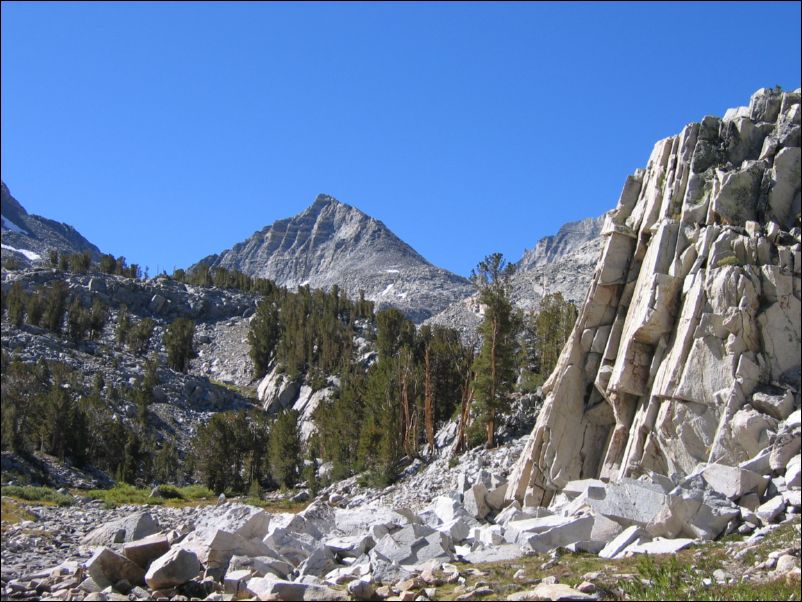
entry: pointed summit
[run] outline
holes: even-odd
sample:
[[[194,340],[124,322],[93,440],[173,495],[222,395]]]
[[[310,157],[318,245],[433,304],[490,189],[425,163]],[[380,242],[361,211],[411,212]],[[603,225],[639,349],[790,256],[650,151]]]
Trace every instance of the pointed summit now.
[[[438,312],[451,303],[472,294],[473,288],[466,279],[433,266],[379,221],[329,195],[319,194],[311,205],[298,215],[278,221],[256,233],[248,239],[219,254],[200,260],[208,266],[235,269],[252,276],[267,278],[290,288],[306,285],[316,288],[329,288],[335,284],[351,298],[358,298],[361,291],[378,305],[398,307],[413,319],[422,320]]]
[[[334,197],[330,195],[323,193],[317,194],[317,196],[312,206],[321,205],[342,205],[342,203]]]

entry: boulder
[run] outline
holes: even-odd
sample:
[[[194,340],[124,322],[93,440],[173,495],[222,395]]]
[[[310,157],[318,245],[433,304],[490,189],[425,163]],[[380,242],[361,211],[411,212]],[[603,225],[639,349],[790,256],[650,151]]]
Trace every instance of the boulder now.
[[[778,472],[784,472],[788,464],[794,456],[798,455],[800,451],[800,444],[802,440],[799,432],[789,431],[786,430],[779,435],[771,446],[771,452],[769,462],[771,469]]]
[[[280,579],[286,579],[289,574],[294,570],[294,566],[285,560],[268,556],[232,556],[229,565],[229,571],[247,569],[254,575],[259,577],[270,576],[276,577]]]
[[[356,558],[362,555],[375,545],[373,538],[369,535],[330,538],[325,540],[324,545],[333,553],[342,558],[351,557]]]
[[[208,527],[196,529],[172,549],[180,548],[193,553],[206,568],[224,574],[233,555],[258,556],[271,556],[271,551],[269,545],[257,539],[246,539],[240,535],[219,529],[215,530]]]
[[[644,526],[652,522],[667,504],[666,496],[661,487],[656,485],[630,479],[623,479],[617,483],[610,483],[603,487],[588,487],[586,495],[586,502],[596,514],[602,515],[617,522],[623,526],[637,525]]]
[[[502,544],[493,546],[486,548],[483,546],[462,555],[466,562],[475,563],[497,562],[511,560],[522,557],[524,552],[519,544]]]
[[[656,538],[655,540],[643,542],[636,542],[626,547],[621,553],[622,556],[626,556],[638,554],[648,554],[652,555],[673,554],[694,544],[695,540],[690,538],[668,539]]]
[[[248,592],[260,600],[293,601],[337,601],[350,599],[348,594],[325,586],[278,580],[262,577],[249,580],[246,587]]]
[[[766,448],[759,451],[758,454],[748,460],[741,462],[738,467],[761,475],[769,475],[772,471],[770,464],[771,448]]]
[[[365,506],[355,509],[342,509],[338,508],[334,510],[334,524],[339,534],[347,536],[356,536],[364,533],[377,525],[387,529],[392,529],[409,523],[407,518],[388,507],[379,505],[380,506]]]
[[[328,547],[321,545],[312,552],[299,566],[297,570],[299,579],[309,576],[320,577],[339,567],[334,555]]]
[[[148,587],[154,590],[175,587],[186,583],[198,575],[201,570],[201,565],[195,553],[175,546],[166,554],[152,562],[145,576]]]
[[[233,595],[235,600],[241,593],[247,594],[247,583],[253,575],[248,569],[241,569],[240,570],[228,571],[225,576],[223,581],[224,593],[227,594]]]
[[[533,589],[514,593],[507,596],[506,600],[521,601],[550,601],[562,601],[572,600],[576,601],[591,600],[596,600],[597,596],[583,593],[567,585],[556,583],[552,584],[540,583]]]
[[[152,561],[169,551],[170,545],[166,536],[161,534],[157,534],[139,540],[128,543],[123,546],[123,555],[127,558],[146,570]]]
[[[625,529],[605,546],[598,554],[601,558],[612,559],[616,557],[632,544],[644,541],[650,541],[652,538],[648,532],[637,526],[633,525]]]
[[[160,532],[160,527],[158,522],[148,511],[134,513],[129,516],[107,522],[93,530],[83,537],[81,543],[85,545],[110,545],[115,543],[132,542]]]
[[[376,594],[376,586],[369,580],[358,579],[348,583],[347,590],[350,595],[357,600],[373,600]]]
[[[499,544],[506,543],[504,536],[504,529],[499,525],[482,525],[484,526],[474,528],[472,535],[473,540],[487,546],[497,545]]]
[[[465,514],[465,511],[457,496],[452,496],[442,495],[435,498],[430,505],[435,515],[439,518],[442,523],[446,523],[453,520],[459,516]]]
[[[509,502],[505,502],[505,496],[507,488],[507,483],[505,482],[488,491],[485,496],[485,501],[491,511],[497,512],[503,509]]]
[[[751,403],[754,408],[779,420],[786,420],[794,408],[794,396],[790,390],[787,390],[782,393],[777,394],[773,394],[765,392],[756,392],[752,395],[752,399]]]
[[[707,487],[706,482],[699,474],[684,483],[685,487],[677,487],[667,498],[667,506],[661,513],[648,527],[648,531],[654,536],[675,538],[681,535],[708,540],[717,538],[731,521],[741,514],[740,508],[723,495]]]
[[[279,527],[275,529],[265,538],[263,542],[258,542],[264,547],[264,553],[258,554],[245,554],[248,555],[262,555],[266,556],[277,555],[294,565],[297,566],[307,559],[318,546],[318,540],[310,536],[292,532],[286,528]]]
[[[768,482],[768,478],[751,471],[736,467],[719,464],[708,464],[700,473],[711,489],[722,494],[732,501],[746,494],[755,491],[761,496]]]
[[[802,487],[802,456],[797,454],[789,460],[786,466],[785,473],[786,486],[790,489],[798,488]]]
[[[477,483],[464,492],[464,506],[469,515],[477,519],[484,519],[490,511],[490,509],[486,502],[487,489],[483,483]]]
[[[757,508],[758,509],[754,512],[764,525],[768,525],[775,521],[778,515],[782,513],[785,509],[786,505],[785,501],[781,495],[778,495],[767,501]]]
[[[541,532],[532,534],[524,533],[518,536],[518,542],[537,552],[545,552],[579,542],[592,540],[592,532],[595,520],[593,516],[587,515],[579,517],[570,517],[568,521]]]
[[[446,523],[438,526],[437,530],[447,535],[455,542],[461,542],[470,536],[471,527],[475,524],[475,521],[469,521],[463,518],[456,518]]]
[[[108,548],[103,547],[98,549],[86,563],[86,571],[89,577],[101,588],[109,587],[124,579],[134,585],[145,585],[145,570],[134,562]]]
[[[250,505],[235,503],[226,503],[213,507],[209,507],[207,511],[200,514],[195,525],[195,531],[211,533],[222,531],[237,535],[245,539],[262,539],[267,535],[271,520],[271,515],[263,510]]]

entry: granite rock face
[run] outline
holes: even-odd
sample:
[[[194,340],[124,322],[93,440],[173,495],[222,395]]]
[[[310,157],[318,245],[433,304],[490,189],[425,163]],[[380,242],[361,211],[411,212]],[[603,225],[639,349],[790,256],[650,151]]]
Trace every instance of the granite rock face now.
[[[800,91],[785,93],[763,88],[754,94],[748,107],[730,110],[723,119],[708,116],[655,145],[647,166],[628,178],[616,208],[605,220],[604,245],[584,306],[556,368],[544,386],[545,404],[526,448],[511,477],[506,497],[546,506],[567,481],[589,478],[618,479],[652,472],[677,478],[692,473],[699,463],[740,464],[776,442],[779,419],[800,405],[800,274],[802,267],[800,236]]]
[[[72,226],[36,215],[29,214],[25,209],[11,194],[4,181],[0,186],[0,199],[2,207],[2,257],[12,256],[23,265],[29,265],[48,260],[48,251],[53,248],[60,252],[73,253],[88,251],[93,260],[97,261],[100,257],[100,250],[87,240]]]
[[[312,288],[328,289],[336,285],[352,299],[358,298],[361,291],[380,308],[392,306],[400,309],[413,320],[422,321],[456,301],[472,294],[474,290],[468,280],[432,265],[394,234],[380,221],[327,195],[320,194],[310,207],[297,216],[278,221],[256,233],[252,237],[217,255],[210,256],[200,261],[211,267],[222,267],[239,270],[251,276],[267,278],[289,288],[308,285]]]

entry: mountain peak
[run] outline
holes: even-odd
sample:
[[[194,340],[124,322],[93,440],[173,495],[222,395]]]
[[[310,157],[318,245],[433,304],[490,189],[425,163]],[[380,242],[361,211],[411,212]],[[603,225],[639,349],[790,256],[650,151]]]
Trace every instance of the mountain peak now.
[[[0,182],[0,211],[2,218],[3,257],[11,255],[26,264],[44,259],[52,248],[64,253],[76,253],[86,251],[96,260],[100,257],[100,250],[87,240],[71,226],[41,216],[30,214],[24,208],[11,194],[5,182]]]
[[[313,205],[342,205],[342,203],[334,197],[325,193],[321,193],[317,195]]]
[[[388,229],[382,222],[327,194],[319,194],[312,205],[296,216],[280,220],[262,229],[250,238],[219,254],[200,260],[210,267],[222,267],[239,270],[248,275],[268,278],[289,288],[304,285],[325,289],[335,285],[355,299],[363,291],[367,299],[376,301],[379,306],[396,306],[418,321],[424,319],[455,301],[471,294],[473,289],[467,280],[432,265]]]

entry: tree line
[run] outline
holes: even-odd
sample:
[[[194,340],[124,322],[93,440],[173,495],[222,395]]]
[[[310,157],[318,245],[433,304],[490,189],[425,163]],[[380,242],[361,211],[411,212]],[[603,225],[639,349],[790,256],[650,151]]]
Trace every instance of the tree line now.
[[[186,273],[177,270],[172,277],[188,284],[260,292],[261,299],[251,320],[248,341],[256,379],[274,369],[317,390],[327,386],[333,376],[339,383],[331,397],[319,405],[313,417],[316,431],[304,448],[299,441],[297,413],[288,410],[272,418],[260,410],[218,413],[198,429],[189,455],[180,462],[175,446],[154,440],[148,427],[148,414],[160,367],[152,340],[157,324],[151,319],[132,316],[123,305],[117,313],[113,336],[119,348],[144,358],[144,376],[126,391],[98,385],[78,395],[79,388],[64,387],[69,370],[49,365],[26,374],[19,361],[3,357],[3,449],[37,450],[94,464],[124,480],[175,479],[168,474],[181,465],[186,479],[201,481],[215,491],[254,492],[268,486],[316,485],[316,465],[331,461],[335,480],[361,472],[366,482],[382,486],[395,478],[401,458],[428,457],[434,453],[436,431],[451,418],[458,422],[456,454],[478,444],[495,447],[500,418],[508,413],[514,392],[535,389],[552,370],[576,318],[576,308],[558,294],[545,296],[538,311],[527,315],[513,308],[508,289],[514,268],[497,253],[481,261],[472,275],[483,311],[479,345],[465,345],[455,329],[425,325],[418,328],[397,309],[376,312],[373,304],[362,295],[350,301],[336,286],[325,292],[304,287],[292,292],[267,280],[250,278],[233,269],[198,267]],[[110,311],[97,297],[87,306],[78,295],[71,296],[65,282],[57,281],[26,293],[17,282],[3,296],[3,312],[14,326],[30,323],[72,340],[97,339],[109,321]],[[162,339],[167,351],[167,367],[185,372],[194,356],[194,323],[181,317],[166,327]],[[128,426],[110,413],[108,400],[131,399],[137,408],[136,420]],[[57,414],[60,437],[33,422],[35,416]],[[108,256],[103,267],[115,271],[126,264]]]

